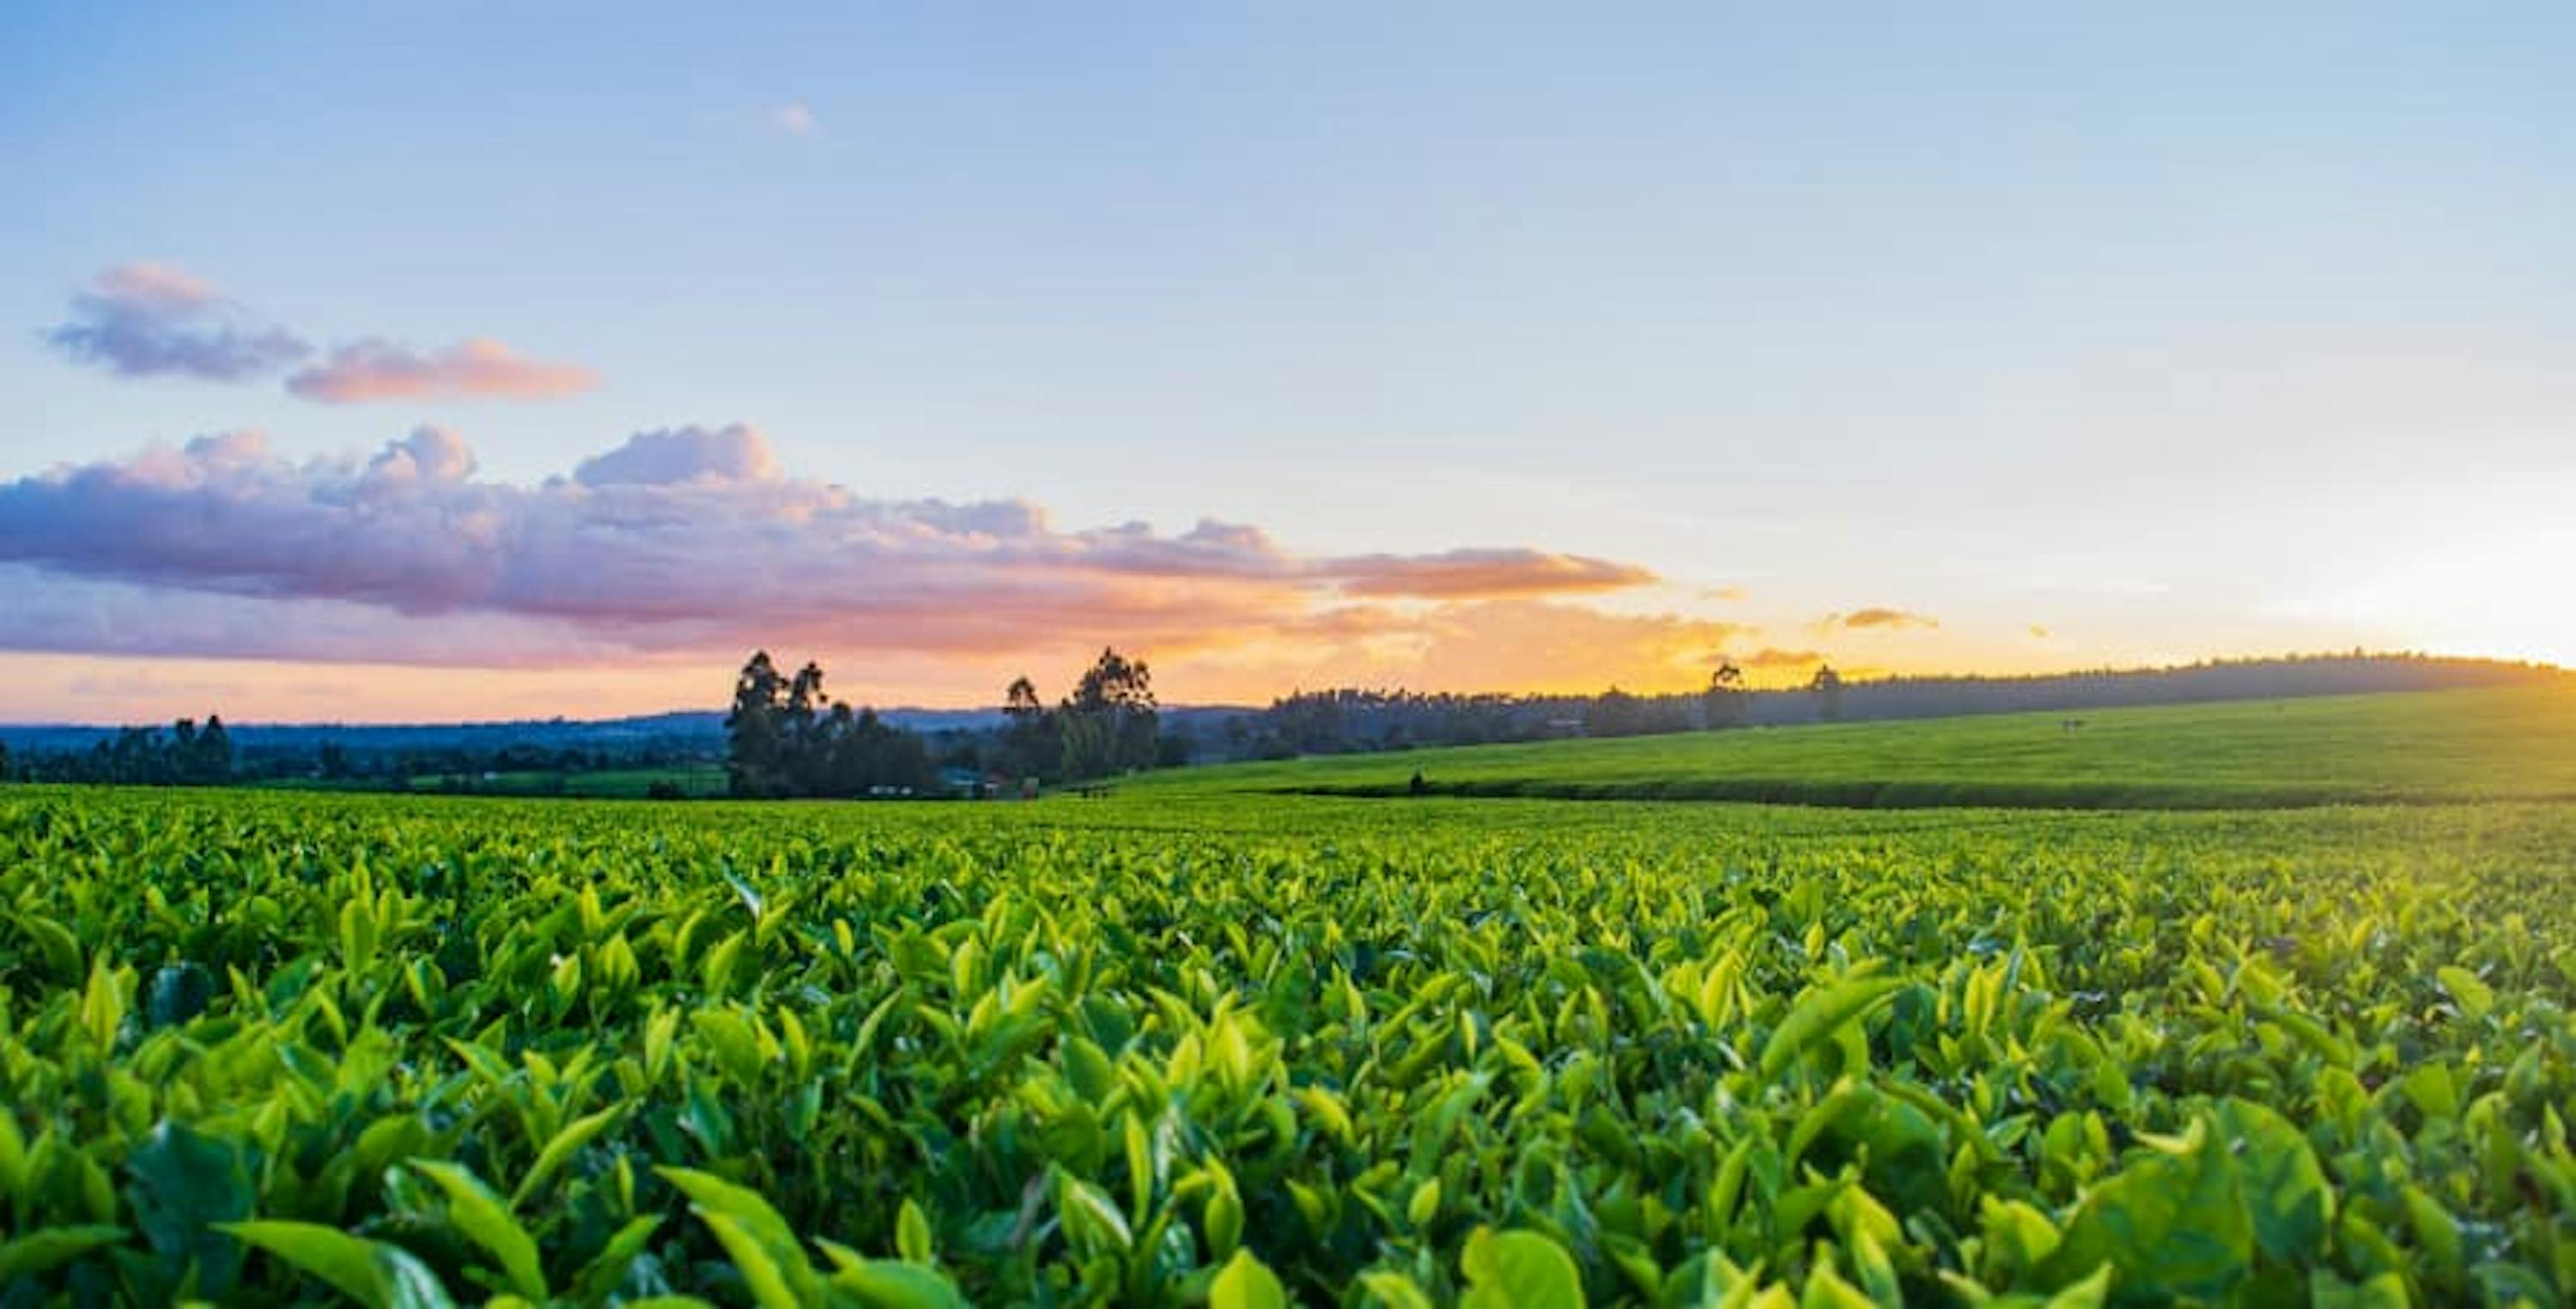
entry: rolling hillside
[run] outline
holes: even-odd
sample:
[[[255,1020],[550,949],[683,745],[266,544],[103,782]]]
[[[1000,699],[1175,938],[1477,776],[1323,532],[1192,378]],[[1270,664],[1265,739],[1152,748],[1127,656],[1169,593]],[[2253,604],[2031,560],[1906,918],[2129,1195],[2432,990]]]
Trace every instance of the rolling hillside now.
[[[1403,796],[1418,771],[1434,795],[1730,800],[1874,807],[1965,805],[2098,808],[2257,808],[2339,803],[2576,798],[2576,690],[2510,688],[1989,716],[1913,722],[1830,725],[1341,756],[1182,770],[1129,779],[1121,788],[1136,793],[1256,792]]]

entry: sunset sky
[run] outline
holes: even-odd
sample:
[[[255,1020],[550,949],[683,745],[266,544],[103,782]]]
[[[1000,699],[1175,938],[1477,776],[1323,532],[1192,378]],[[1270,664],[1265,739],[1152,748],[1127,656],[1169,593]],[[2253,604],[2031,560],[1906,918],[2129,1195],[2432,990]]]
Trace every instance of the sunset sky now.
[[[1149,659],[1166,702],[1248,701],[1327,683],[1489,690],[1697,688],[1722,652],[1774,685],[1811,671],[2031,671],[2354,646],[2576,660],[2576,6],[2241,6],[1889,6],[1826,20],[1777,5],[93,5],[34,0],[0,18],[0,398],[0,720],[576,718],[718,704],[751,647],[824,662],[840,694],[883,704],[988,704],[1022,670],[1052,696],[1105,643]]]

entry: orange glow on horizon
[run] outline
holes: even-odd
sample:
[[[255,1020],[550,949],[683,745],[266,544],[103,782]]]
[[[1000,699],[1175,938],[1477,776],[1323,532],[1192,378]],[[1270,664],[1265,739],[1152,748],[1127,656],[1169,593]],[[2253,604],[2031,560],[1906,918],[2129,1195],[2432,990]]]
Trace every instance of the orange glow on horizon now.
[[[499,669],[0,653],[0,722],[158,723],[216,712],[233,722],[399,723],[607,718],[722,707],[742,655],[707,655],[705,662],[658,662],[650,665]],[[1294,691],[1343,687],[1530,694],[1595,694],[1615,685],[1636,695],[1692,693],[1705,688],[1715,652],[1682,652],[1646,646],[1552,676],[1509,648],[1491,660],[1451,664],[1455,677],[1436,676],[1428,665],[1323,655],[1273,644],[1157,659],[1150,649],[1131,649],[1154,667],[1156,691],[1167,704],[1260,706]],[[951,709],[993,707],[1011,678],[1026,672],[1050,700],[1064,693],[1093,650],[1069,648],[1042,656],[896,657],[780,649],[780,658],[822,662],[834,697],[877,706]],[[1833,661],[1848,679],[1960,672],[1961,665],[1888,660]],[[2097,659],[2003,660],[1973,670],[1990,674],[2045,673],[2094,666]],[[1750,686],[1766,690],[1794,689],[1813,674],[1811,667],[1746,669]]]

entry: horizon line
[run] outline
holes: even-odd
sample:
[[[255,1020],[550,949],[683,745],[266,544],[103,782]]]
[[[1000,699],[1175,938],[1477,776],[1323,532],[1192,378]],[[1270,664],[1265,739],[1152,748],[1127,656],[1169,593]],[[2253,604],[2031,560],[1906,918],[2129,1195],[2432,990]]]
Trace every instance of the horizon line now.
[[[1844,688],[1930,682],[2038,682],[2109,676],[2145,676],[2233,666],[2334,662],[2447,663],[2482,665],[2556,677],[2576,676],[2576,669],[2549,660],[2443,653],[2419,650],[2372,650],[2358,647],[2348,650],[2205,657],[2188,662],[2103,666],[2038,673],[1893,673],[1871,669],[1843,678]],[[724,706],[710,705],[595,717],[567,716],[472,719],[227,719],[226,727],[269,730],[495,728],[540,724],[601,725],[694,714],[725,714]],[[1259,712],[1294,696],[1340,691],[1522,700],[1591,699],[1615,692],[1651,699],[1700,695],[1700,690],[1626,692],[1616,684],[1585,692],[1416,690],[1403,686],[1332,685],[1313,688],[1293,687],[1263,704],[1218,702],[1161,704],[1161,710],[1200,712]],[[65,720],[0,720],[0,731],[159,729],[182,719],[144,723]],[[835,700],[879,715],[1001,713],[999,701],[966,705],[900,704],[881,705]],[[1808,694],[1805,686],[1746,687],[1749,694]],[[206,715],[208,719],[225,717],[218,706]]]

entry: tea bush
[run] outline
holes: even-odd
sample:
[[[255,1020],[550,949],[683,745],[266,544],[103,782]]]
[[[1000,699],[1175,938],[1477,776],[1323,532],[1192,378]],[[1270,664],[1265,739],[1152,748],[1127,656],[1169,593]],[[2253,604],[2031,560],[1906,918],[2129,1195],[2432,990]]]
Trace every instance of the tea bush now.
[[[577,1304],[1633,1304],[2562,1303],[2576,1287],[2576,1172],[2564,1116],[2576,1083],[2576,813],[2538,804],[2246,815],[1824,814],[1708,807],[1237,799],[855,808],[16,790],[0,806],[0,1306],[168,1301]]]

